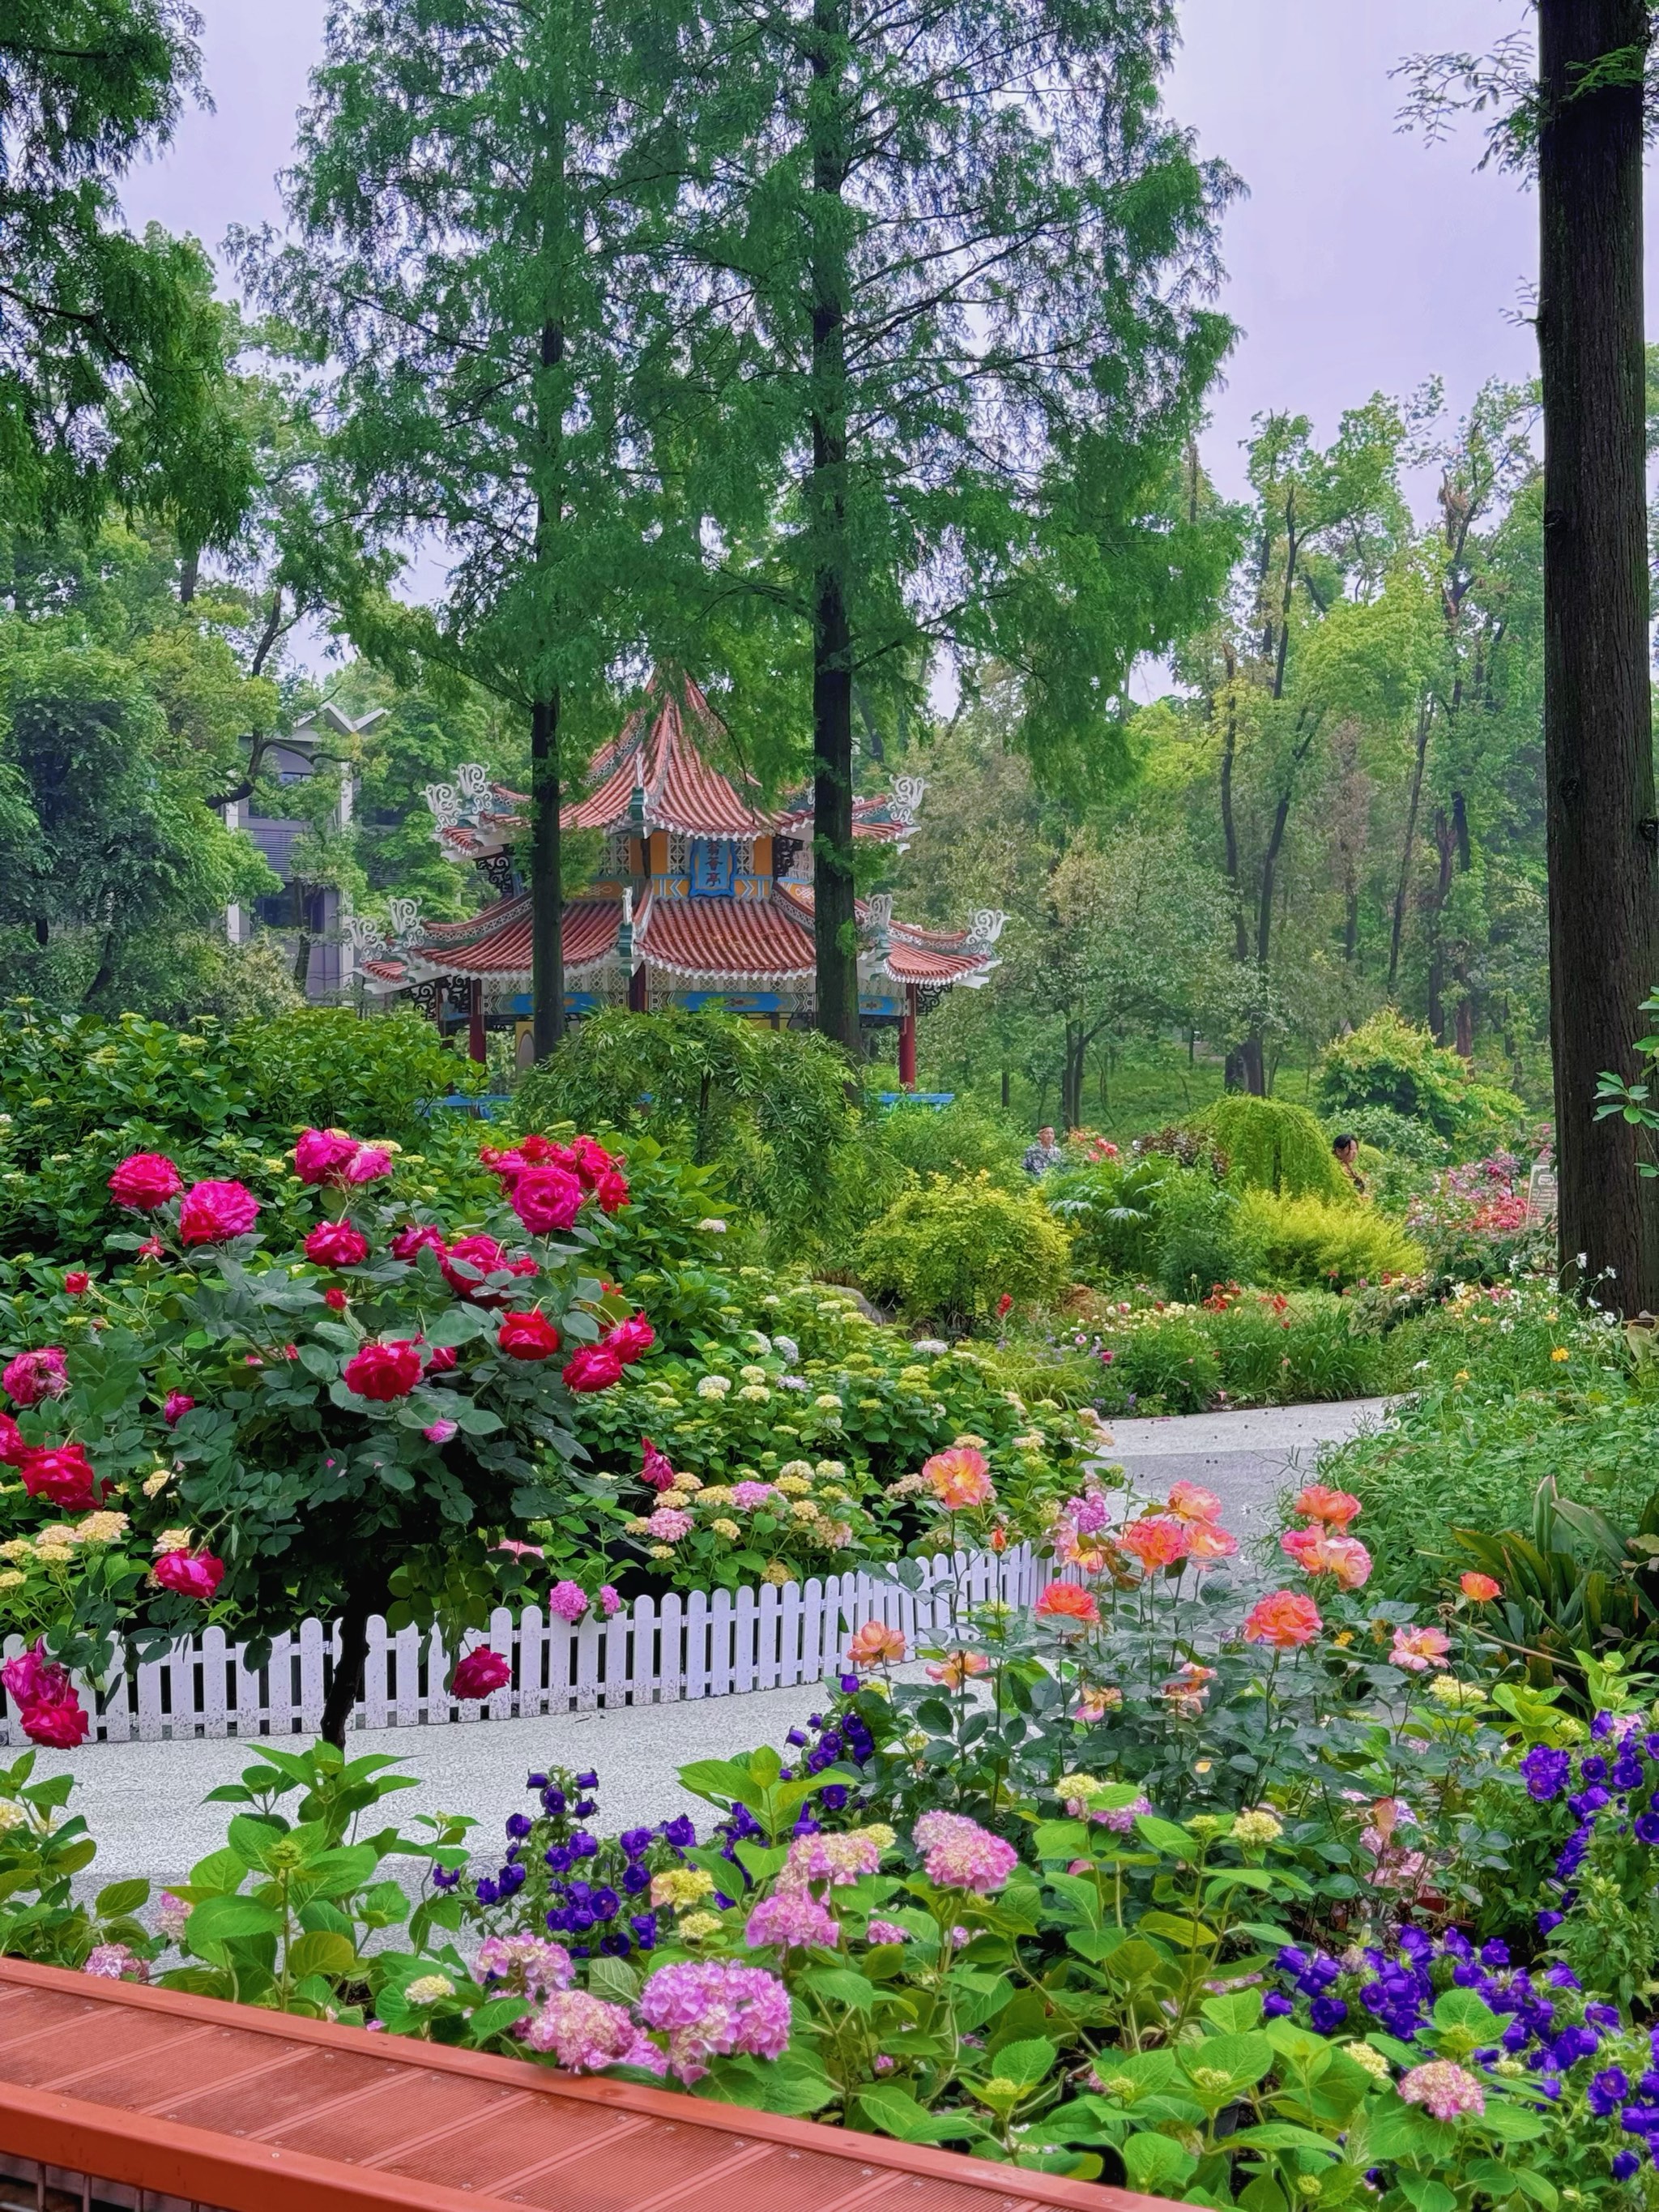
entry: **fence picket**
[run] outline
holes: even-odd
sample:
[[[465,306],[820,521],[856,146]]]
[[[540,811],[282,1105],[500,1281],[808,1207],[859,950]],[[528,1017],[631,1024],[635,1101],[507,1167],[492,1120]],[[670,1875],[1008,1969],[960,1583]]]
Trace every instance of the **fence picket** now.
[[[591,1613],[577,1628],[531,1607],[517,1618],[502,1607],[491,1615],[488,1645],[514,1663],[513,1680],[483,1703],[453,1701],[444,1689],[451,1662],[438,1633],[408,1626],[390,1636],[381,1618],[371,1620],[363,1689],[349,1724],[364,1729],[534,1716],[734,1694],[817,1680],[844,1666],[848,1640],[868,1620],[902,1629],[909,1651],[953,1638],[963,1604],[997,1598],[1017,1607],[1029,1606],[1053,1567],[1024,1545],[1003,1554],[960,1554],[923,1560],[921,1588],[913,1593],[887,1576],[860,1571],[785,1585],[667,1594],[657,1606],[647,1595],[606,1621]],[[289,1735],[317,1730],[340,1632],[313,1619],[273,1638],[267,1667],[250,1671],[244,1650],[212,1626],[159,1659],[112,1673],[100,1710],[89,1685],[81,1684],[95,1741]],[[24,1742],[13,1704],[0,1689],[0,1747]],[[5,1638],[4,1656],[21,1651],[21,1638]]]

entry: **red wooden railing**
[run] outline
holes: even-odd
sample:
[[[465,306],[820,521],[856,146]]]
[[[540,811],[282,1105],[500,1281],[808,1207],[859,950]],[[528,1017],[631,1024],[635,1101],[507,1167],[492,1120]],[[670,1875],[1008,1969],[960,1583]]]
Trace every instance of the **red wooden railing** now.
[[[658,2090],[552,2073],[531,2064],[0,1959],[0,2153],[14,2175],[38,2161],[40,2203],[72,2177],[69,2202],[155,2206],[156,2197],[210,2212],[507,2212],[514,2206],[561,2212],[1177,2212],[1164,2201]]]

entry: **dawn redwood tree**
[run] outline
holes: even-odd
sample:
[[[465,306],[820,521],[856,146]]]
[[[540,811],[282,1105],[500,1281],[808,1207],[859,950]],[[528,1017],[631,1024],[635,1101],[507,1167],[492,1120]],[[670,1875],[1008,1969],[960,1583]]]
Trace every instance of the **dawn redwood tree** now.
[[[859,1048],[853,806],[855,705],[917,698],[939,645],[971,664],[992,654],[1021,682],[1024,743],[1041,770],[1122,762],[1115,706],[1130,662],[1200,616],[1225,564],[1170,495],[1185,439],[1231,330],[1197,302],[1211,271],[1215,218],[1232,182],[1159,112],[1158,84],[1173,44],[1174,8],[1158,0],[722,0],[710,9],[707,75],[687,71],[689,197],[681,296],[685,313],[725,319],[739,450],[756,457],[749,531],[722,543],[712,598],[723,609],[747,597],[781,619],[789,639],[775,665],[809,664],[814,787],[817,1026],[854,1054]]]
[[[570,786],[569,725],[606,694],[620,659],[643,641],[646,578],[676,541],[664,531],[653,449],[669,384],[644,236],[673,185],[653,143],[678,28],[673,7],[627,0],[338,0],[284,191],[295,243],[281,247],[268,234],[236,240],[239,258],[269,301],[324,356],[338,453],[360,498],[363,527],[383,542],[428,537],[452,558],[447,596],[433,613],[356,611],[362,641],[455,667],[526,713],[531,730],[533,1038],[538,1059],[557,1046],[563,1027],[560,805]]]
[[[1539,0],[1535,63],[1518,35],[1486,58],[1431,55],[1413,64],[1414,112],[1433,129],[1458,106],[1498,111],[1490,142],[1499,160],[1538,179],[1540,258],[1537,322],[1544,429],[1544,735],[1553,1049],[1562,1261],[1573,1266],[1582,1253],[1590,1278],[1613,1269],[1612,1301],[1626,1312],[1659,1308],[1659,1186],[1637,1173],[1640,1125],[1614,1115],[1594,1119],[1599,1076],[1638,1079],[1640,1006],[1659,974],[1659,826],[1655,812],[1649,646],[1643,247],[1643,153],[1652,21],[1648,0]]]

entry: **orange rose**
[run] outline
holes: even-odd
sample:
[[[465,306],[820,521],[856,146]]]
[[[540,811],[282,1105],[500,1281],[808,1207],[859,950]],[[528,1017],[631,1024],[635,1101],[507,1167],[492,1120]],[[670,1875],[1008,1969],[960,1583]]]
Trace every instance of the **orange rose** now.
[[[848,1660],[856,1669],[869,1669],[884,1662],[898,1662],[904,1659],[907,1644],[902,1632],[872,1620],[862,1626],[854,1635],[848,1644]]]
[[[987,1459],[981,1453],[969,1447],[957,1445],[927,1459],[921,1471],[942,1504],[951,1511],[988,1504],[995,1494]]]
[[[1361,1513],[1360,1501],[1351,1493],[1316,1483],[1304,1486],[1293,1501],[1293,1510],[1310,1519],[1326,1522],[1340,1529],[1346,1529]]]
[[[1243,1638],[1248,1642],[1265,1643],[1280,1650],[1301,1648],[1312,1641],[1324,1625],[1314,1601],[1304,1595],[1284,1589],[1267,1593],[1250,1610],[1243,1623]]]
[[[985,1655],[962,1650],[949,1653],[943,1662],[928,1665],[926,1671],[930,1680],[952,1689],[960,1688],[967,1679],[982,1676],[989,1671],[990,1661]]]
[[[1077,1584],[1057,1581],[1048,1583],[1036,1601],[1035,1615],[1066,1628],[1079,1628],[1097,1626],[1100,1618],[1097,1602],[1091,1594]]]
[[[1502,1586],[1495,1579],[1477,1571],[1466,1571],[1460,1576],[1460,1586],[1464,1595],[1477,1603],[1488,1603],[1502,1595]]]

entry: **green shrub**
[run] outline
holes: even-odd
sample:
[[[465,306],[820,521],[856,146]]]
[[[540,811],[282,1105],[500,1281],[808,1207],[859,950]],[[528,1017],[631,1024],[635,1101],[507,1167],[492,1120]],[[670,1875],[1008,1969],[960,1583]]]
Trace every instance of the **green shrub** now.
[[[1393,1160],[1407,1163],[1419,1168],[1438,1168],[1449,1164],[1453,1156],[1452,1146],[1428,1121],[1410,1117],[1386,1105],[1365,1105],[1344,1110],[1343,1130],[1356,1136],[1361,1144]]]
[[[1287,1102],[1236,1093],[1219,1099],[1200,1116],[1197,1124],[1229,1160],[1231,1178],[1237,1185],[1294,1197],[1312,1196],[1341,1203],[1352,1195],[1352,1188],[1334,1158],[1329,1139],[1316,1117],[1304,1108]]]
[[[983,1172],[961,1183],[938,1176],[900,1197],[865,1235],[859,1248],[860,1278],[873,1297],[896,1300],[908,1314],[956,1328],[990,1319],[1003,1296],[1020,1305],[1054,1297],[1063,1288],[1070,1275],[1070,1239],[1035,1190],[1013,1193],[1000,1190]]]
[[[1238,1276],[1258,1285],[1284,1288],[1317,1287],[1341,1289],[1389,1275],[1419,1273],[1424,1266],[1423,1252],[1391,1218],[1365,1206],[1328,1204],[1318,1199],[1277,1197],[1265,1190],[1251,1190],[1240,1201],[1237,1220]]]
[[[1214,1401],[1222,1385],[1222,1368],[1202,1314],[1161,1316],[1156,1325],[1139,1328],[1104,1345],[1101,1355],[1103,1374],[1101,1404],[1107,1412],[1182,1414],[1206,1411]]]
[[[1162,1154],[1123,1157],[1050,1174],[1041,1186],[1045,1201],[1073,1235],[1073,1267],[1082,1280],[1100,1285],[1121,1278],[1151,1279],[1158,1273],[1165,1193],[1184,1173],[1176,1161]]]
[[[941,1109],[902,1100],[878,1112],[867,1127],[867,1148],[879,1149],[917,1176],[987,1173],[1000,1188],[1016,1191],[1027,1185],[1021,1163],[1028,1139],[1011,1119],[970,1099],[958,1099]]]
[[[777,1255],[794,1258],[833,1253],[848,1235],[848,1211],[872,1186],[881,1194],[879,1148],[860,1146],[860,1119],[848,1095],[849,1071],[845,1054],[816,1033],[771,1030],[715,1009],[643,1014],[611,1009],[592,1017],[568,1036],[559,1053],[526,1073],[514,1095],[514,1116],[522,1127],[544,1128],[556,1122],[650,1134],[665,1152],[700,1166],[720,1166],[734,1207],[763,1221]],[[896,1162],[887,1167],[886,1195],[892,1195],[903,1178]]]
[[[252,1115],[283,1133],[307,1126],[335,1127],[408,1145],[422,1141],[428,1126],[425,1108],[447,1095],[482,1090],[485,1072],[441,1036],[434,1024],[410,1007],[364,1019],[348,1008],[307,1007],[265,1021],[240,1023],[230,1035],[228,1049],[245,1074]]]
[[[1158,1276],[1167,1296],[1179,1300],[1202,1297],[1215,1285],[1227,1281],[1239,1272],[1239,1200],[1236,1193],[1202,1173],[1190,1172],[1176,1178],[1165,1188],[1159,1211]]]
[[[1378,1395],[1397,1386],[1405,1362],[1394,1340],[1358,1328],[1348,1302],[1322,1291],[1309,1291],[1289,1297],[1248,1293],[1208,1319],[1207,1331],[1218,1357],[1222,1388],[1229,1400],[1252,1404],[1302,1404]]]
[[[1508,1091],[1476,1083],[1468,1065],[1454,1052],[1437,1045],[1428,1030],[1407,1025],[1392,1008],[1385,1008],[1349,1035],[1334,1040],[1322,1056],[1317,1080],[1319,1102],[1327,1118],[1343,1122],[1366,1107],[1382,1107],[1407,1120],[1426,1123],[1437,1135],[1449,1139],[1510,1133],[1525,1118],[1522,1103]]]

